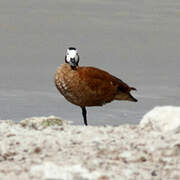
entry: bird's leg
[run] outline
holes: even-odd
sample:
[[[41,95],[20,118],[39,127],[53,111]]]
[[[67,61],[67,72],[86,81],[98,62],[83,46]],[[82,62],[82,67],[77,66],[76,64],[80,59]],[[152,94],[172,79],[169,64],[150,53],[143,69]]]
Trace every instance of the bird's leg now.
[[[88,124],[87,123],[87,115],[86,117],[87,113],[86,108],[85,107],[81,107],[82,109],[82,113],[84,121],[84,123],[87,127]]]

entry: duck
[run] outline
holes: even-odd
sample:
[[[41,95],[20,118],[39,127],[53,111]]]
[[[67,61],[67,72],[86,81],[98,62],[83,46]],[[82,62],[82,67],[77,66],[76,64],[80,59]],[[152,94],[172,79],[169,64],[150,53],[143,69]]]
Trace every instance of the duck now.
[[[57,70],[55,74],[54,82],[56,87],[61,94],[65,97],[65,99],[75,105],[79,106],[81,109],[84,122],[84,125],[88,126],[87,119],[87,112],[86,107],[98,106],[102,106],[115,100],[122,101],[122,100],[135,102],[139,101],[130,94],[131,90],[136,90],[136,88],[128,86],[125,82],[118,78],[105,71],[95,67],[83,66],[79,66],[80,57],[76,48],[74,47],[70,47],[66,50],[65,57],[65,63],[61,65]]]

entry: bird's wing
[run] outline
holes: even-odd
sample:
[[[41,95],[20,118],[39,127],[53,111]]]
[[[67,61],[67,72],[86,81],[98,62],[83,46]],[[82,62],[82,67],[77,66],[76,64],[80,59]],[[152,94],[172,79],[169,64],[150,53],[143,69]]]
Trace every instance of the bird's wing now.
[[[102,90],[105,92],[109,91],[111,89],[116,88],[116,92],[117,91],[129,92],[131,88],[125,83],[121,80],[112,75],[107,72],[97,68],[91,67],[79,67],[78,69],[80,77],[81,80],[82,78],[82,81],[86,82],[88,87],[92,90],[97,90],[101,91]]]

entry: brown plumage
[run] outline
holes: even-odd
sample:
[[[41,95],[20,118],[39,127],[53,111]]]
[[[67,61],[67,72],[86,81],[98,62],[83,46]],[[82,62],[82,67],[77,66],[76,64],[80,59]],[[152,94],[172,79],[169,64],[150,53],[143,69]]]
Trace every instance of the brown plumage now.
[[[101,106],[114,100],[125,100],[137,102],[137,101],[130,93],[131,90],[137,90],[134,88],[129,86],[125,83],[119,79],[109,73],[97,68],[91,67],[78,67],[79,60],[79,56],[75,48],[68,48],[65,58],[66,63],[60,66],[57,71],[55,75],[55,84],[57,88],[60,92],[66,99],[72,103],[81,107],[85,125],[87,125],[86,112],[86,106]]]

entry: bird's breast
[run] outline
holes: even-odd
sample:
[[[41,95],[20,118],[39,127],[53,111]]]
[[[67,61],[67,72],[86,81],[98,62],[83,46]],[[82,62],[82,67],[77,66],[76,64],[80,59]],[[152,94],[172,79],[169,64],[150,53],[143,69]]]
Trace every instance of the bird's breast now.
[[[69,101],[74,104],[75,104],[79,106],[83,106],[85,103],[85,99],[86,99],[84,95],[85,90],[82,86],[82,83],[77,71],[75,70],[70,69],[65,66],[66,67],[61,66],[57,71],[55,77],[55,82],[56,86],[62,95]]]

